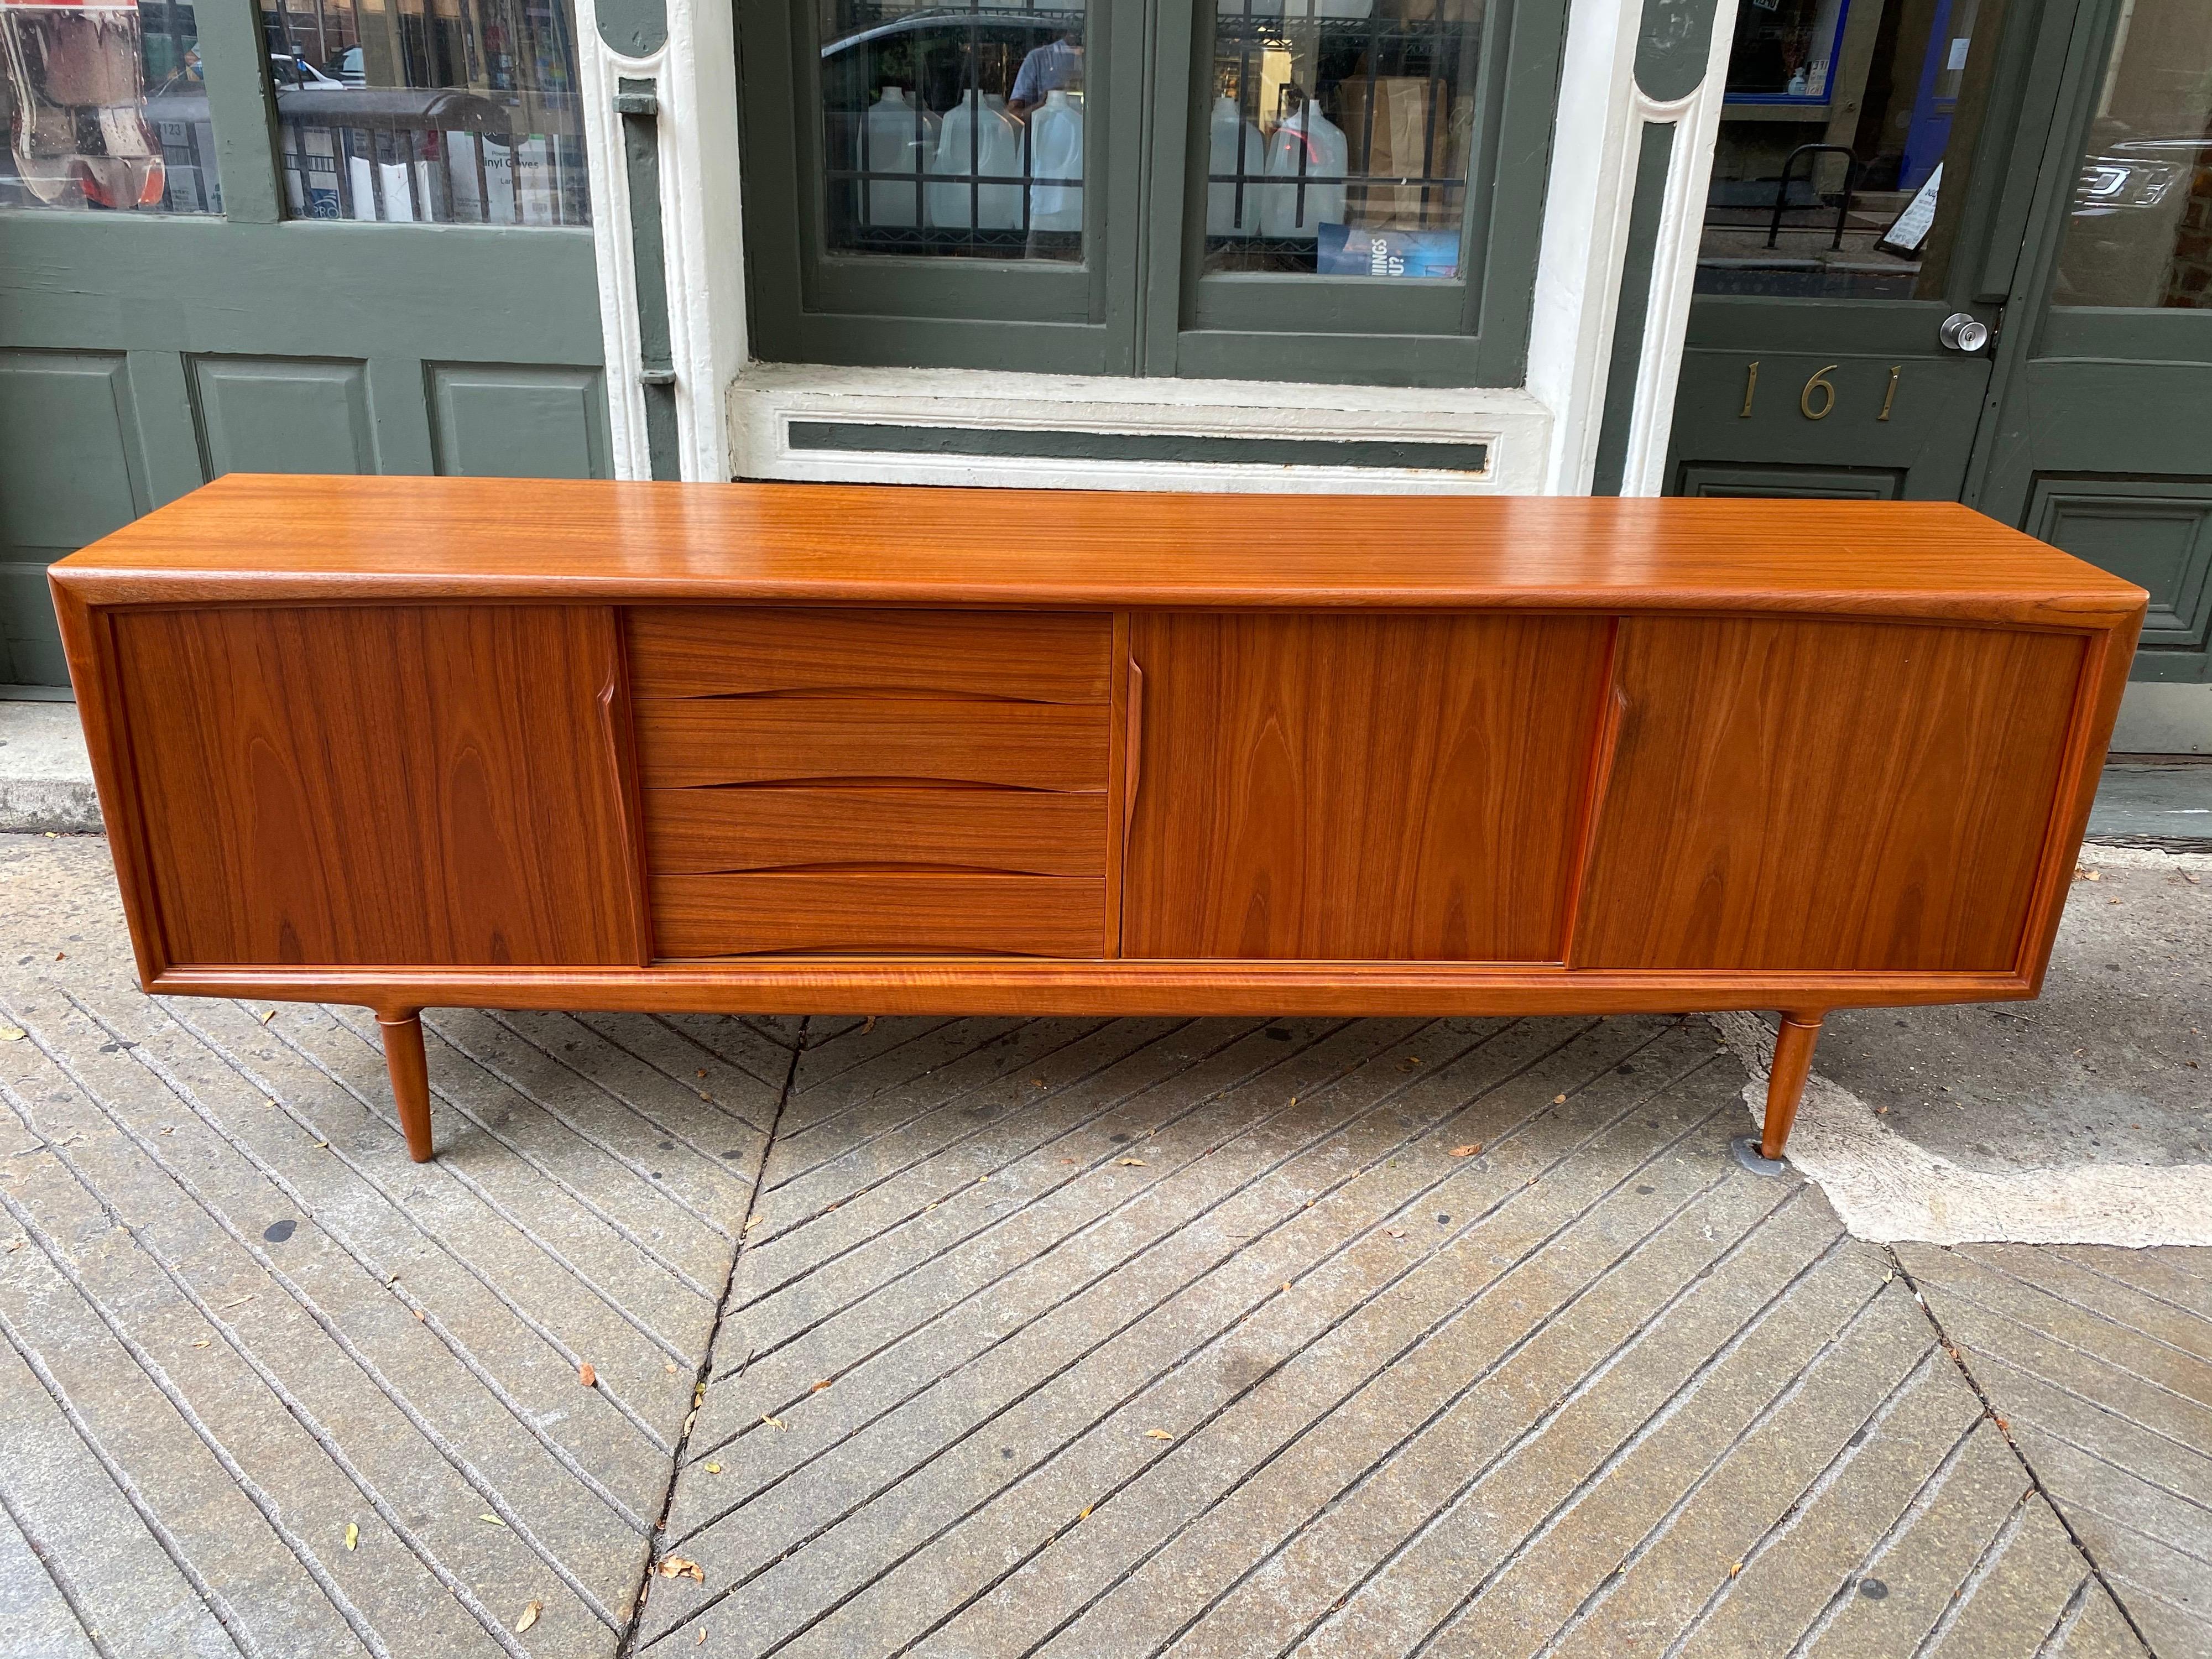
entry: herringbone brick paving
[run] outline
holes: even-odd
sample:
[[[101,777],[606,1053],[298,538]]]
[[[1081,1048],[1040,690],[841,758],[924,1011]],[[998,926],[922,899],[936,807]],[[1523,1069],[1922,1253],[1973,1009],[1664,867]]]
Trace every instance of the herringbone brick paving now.
[[[0,1650],[21,1655],[1014,1655],[2127,1654],[2190,1655],[2204,1509],[2205,1270],[2184,1253],[1882,1250],[1848,1238],[1816,1188],[1738,1167],[1743,1073],[1701,1020],[751,1020],[441,1011],[428,1019],[439,1162],[406,1161],[368,1019],[357,1010],[146,999],[135,990],[101,842],[0,842],[0,1022],[25,1031],[0,1054]]]

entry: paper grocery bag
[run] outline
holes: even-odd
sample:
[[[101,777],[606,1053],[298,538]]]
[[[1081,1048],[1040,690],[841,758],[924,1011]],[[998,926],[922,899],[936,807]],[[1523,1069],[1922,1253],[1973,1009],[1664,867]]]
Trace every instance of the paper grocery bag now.
[[[1355,149],[1364,133],[1369,143],[1364,173],[1381,179],[1450,177],[1453,164],[1448,88],[1422,76],[1377,76],[1374,82],[1371,126],[1367,108],[1370,82],[1356,76],[1340,84],[1346,131]],[[1385,227],[1429,228],[1458,222],[1461,197],[1436,185],[1378,183],[1366,186],[1363,222]]]

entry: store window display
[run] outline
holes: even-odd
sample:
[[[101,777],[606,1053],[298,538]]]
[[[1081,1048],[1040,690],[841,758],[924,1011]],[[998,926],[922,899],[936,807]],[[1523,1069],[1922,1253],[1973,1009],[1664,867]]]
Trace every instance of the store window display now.
[[[1085,19],[1080,3],[1072,8],[914,8],[878,0],[830,0],[822,21],[821,66],[829,248],[837,252],[1079,262],[1084,254]]]
[[[1227,0],[1217,9],[1212,70],[1217,93],[1209,128],[1208,198],[1205,270],[1409,279],[1459,277],[1485,9],[1483,0]]]

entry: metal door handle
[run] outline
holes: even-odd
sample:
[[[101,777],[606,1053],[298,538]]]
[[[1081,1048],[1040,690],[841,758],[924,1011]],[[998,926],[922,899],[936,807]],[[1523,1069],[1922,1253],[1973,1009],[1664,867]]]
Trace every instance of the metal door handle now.
[[[1939,325],[1939,338],[1942,345],[1955,351],[1969,354],[1979,352],[1990,342],[1989,326],[1969,313],[1960,312],[1948,316]]]

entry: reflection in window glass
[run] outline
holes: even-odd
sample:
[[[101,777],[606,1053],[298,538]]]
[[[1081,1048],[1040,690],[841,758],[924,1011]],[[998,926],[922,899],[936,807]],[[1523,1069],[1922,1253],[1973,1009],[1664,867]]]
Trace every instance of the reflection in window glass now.
[[[2122,0],[2117,31],[2090,131],[2058,264],[2053,301],[2059,304],[2143,308],[2212,308],[2212,0]]]
[[[1206,271],[1268,272],[1407,279],[1459,277],[1485,0],[1220,0],[1217,15],[1210,121]]]
[[[2004,0],[1743,0],[1737,13],[1696,282],[1697,292],[1815,298],[1939,298]]]
[[[0,114],[9,131],[9,152],[0,165],[0,207],[190,213],[221,212],[218,177],[191,5],[167,3],[84,5],[0,1]]]
[[[573,9],[567,0],[304,0],[262,10],[280,125],[289,211],[295,218],[538,226],[588,225],[590,202],[578,100]]]
[[[917,6],[901,0],[826,0],[822,20],[821,73],[824,110],[826,246],[837,252],[1078,261],[1082,258],[1085,167],[1085,15],[1080,2],[1059,7],[1017,5]]]

